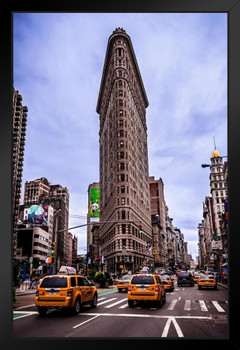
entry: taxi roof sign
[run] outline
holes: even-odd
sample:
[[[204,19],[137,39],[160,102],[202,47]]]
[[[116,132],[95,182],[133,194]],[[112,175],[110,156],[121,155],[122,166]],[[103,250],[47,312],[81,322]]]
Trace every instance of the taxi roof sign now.
[[[72,274],[76,274],[76,269],[72,267],[68,266],[61,266],[58,272],[58,274],[65,274],[69,275]]]

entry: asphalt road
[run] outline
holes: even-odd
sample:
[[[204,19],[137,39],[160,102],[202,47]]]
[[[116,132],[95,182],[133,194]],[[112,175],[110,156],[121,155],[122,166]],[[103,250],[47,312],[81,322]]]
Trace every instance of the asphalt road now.
[[[34,304],[34,294],[19,297],[18,305],[14,310],[13,335],[16,337],[39,337],[50,338],[55,337],[59,338],[72,337],[77,338],[81,337],[88,338],[110,338],[132,337],[137,338],[141,337],[162,338],[217,338],[228,339],[228,301],[227,290],[220,285],[216,291],[211,289],[198,290],[196,283],[194,287],[177,287],[175,281],[175,290],[166,296],[166,302],[159,310],[149,303],[139,304],[135,304],[134,308],[129,308],[127,302],[127,292],[118,293],[111,290],[99,295],[97,308],[93,309],[86,305],[78,316],[74,316],[70,315],[62,310],[49,310],[46,316],[40,317]]]

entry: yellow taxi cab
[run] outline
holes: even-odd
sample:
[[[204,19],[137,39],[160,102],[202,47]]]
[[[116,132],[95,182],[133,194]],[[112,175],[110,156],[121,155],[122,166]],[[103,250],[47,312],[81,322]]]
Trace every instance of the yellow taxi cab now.
[[[217,284],[216,277],[214,275],[210,275],[211,274],[207,275],[200,275],[200,277],[198,281],[198,289],[205,288],[205,287],[209,288],[207,287],[213,287],[211,288],[217,289]]]
[[[123,292],[121,291],[126,290],[127,292],[128,285],[131,279],[131,275],[123,275],[117,282],[118,293],[119,292]]]
[[[163,275],[159,276],[162,283],[166,291],[167,290],[173,291],[174,289],[174,282],[172,278],[170,276],[166,275]]]
[[[200,273],[194,273],[194,276],[193,277],[194,283],[198,283],[200,277]]]
[[[128,303],[129,307],[133,307],[135,302],[139,302],[150,301],[154,302],[158,308],[164,304],[166,300],[166,293],[163,285],[158,275],[152,274],[143,274],[141,273],[139,274],[132,275],[131,281],[129,282],[128,289]]]
[[[58,274],[54,275],[48,275],[43,278],[38,286],[35,297],[35,304],[38,309],[38,313],[42,316],[45,315],[50,308],[65,308],[71,311],[75,316],[80,312],[82,305],[89,304],[94,308],[97,306],[97,302],[98,296],[97,290],[94,284],[90,282],[83,276],[77,275],[74,268],[64,266],[59,270]]]

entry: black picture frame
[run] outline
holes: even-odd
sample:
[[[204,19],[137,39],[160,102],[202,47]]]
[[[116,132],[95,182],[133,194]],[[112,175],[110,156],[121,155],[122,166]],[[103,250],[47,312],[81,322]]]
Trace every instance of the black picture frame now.
[[[240,263],[239,245],[238,210],[239,187],[238,183],[239,145],[239,119],[240,114],[239,93],[239,87],[240,76],[239,72],[240,58],[239,48],[240,18],[240,0],[160,0],[139,1],[133,0],[129,1],[123,0],[119,2],[108,1],[104,2],[82,2],[71,0],[65,3],[54,1],[47,2],[21,1],[17,2],[0,0],[1,30],[1,120],[0,124],[1,166],[1,181],[2,185],[1,212],[1,276],[0,299],[1,303],[0,322],[0,343],[2,349],[12,349],[20,347],[24,349],[57,349],[68,346],[95,347],[101,348],[114,345],[118,346],[149,347],[153,345],[162,346],[182,346],[189,349],[198,344],[205,349],[211,348],[215,346],[223,346],[227,349],[240,349],[240,341],[238,329],[239,301],[238,287]],[[228,293],[229,297],[229,339],[163,339],[83,339],[47,339],[35,338],[26,339],[12,338],[12,290],[11,286],[12,280],[12,241],[11,237],[12,227],[11,210],[12,204],[11,161],[12,157],[11,146],[12,124],[12,84],[13,80],[12,65],[12,12],[223,12],[228,14],[228,153],[229,173],[228,177],[229,209],[229,262],[230,270],[229,274],[230,280]]]

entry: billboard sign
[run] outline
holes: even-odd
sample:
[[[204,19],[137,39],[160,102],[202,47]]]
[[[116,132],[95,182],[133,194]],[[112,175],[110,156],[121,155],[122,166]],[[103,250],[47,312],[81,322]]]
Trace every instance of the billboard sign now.
[[[40,226],[48,226],[48,211],[49,207],[48,206],[36,205],[32,205],[27,211],[27,219],[29,223],[34,224]]]
[[[213,240],[212,243],[212,249],[215,250],[222,250],[223,249],[222,246],[222,241],[220,240],[216,240],[218,241]]]
[[[100,189],[90,189],[90,221],[93,222],[99,222],[100,215],[99,211],[100,205]]]

